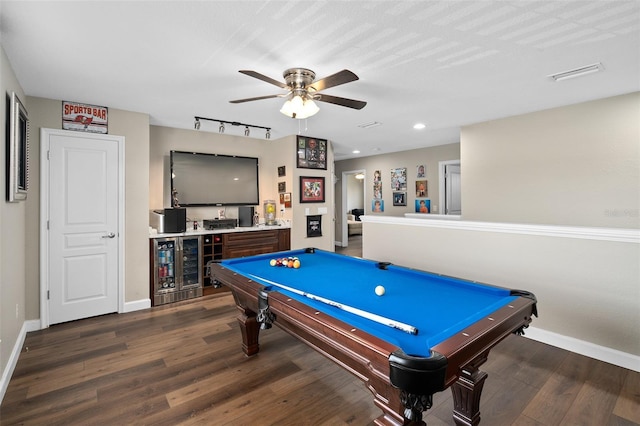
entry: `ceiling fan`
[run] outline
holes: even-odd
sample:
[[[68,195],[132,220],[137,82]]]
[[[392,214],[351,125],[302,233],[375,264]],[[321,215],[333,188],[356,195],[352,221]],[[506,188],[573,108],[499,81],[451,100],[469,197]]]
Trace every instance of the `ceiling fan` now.
[[[239,72],[266,82],[287,90],[287,93],[249,98],[229,101],[233,103],[240,103],[278,97],[288,97],[280,112],[292,118],[303,119],[311,116],[320,111],[314,101],[326,102],[358,110],[364,108],[367,102],[318,93],[326,89],[350,82],[358,80],[358,76],[346,69],[319,80],[315,81],[316,72],[303,68],[291,68],[284,71],[283,75],[285,82],[281,82],[252,70],[240,70]]]

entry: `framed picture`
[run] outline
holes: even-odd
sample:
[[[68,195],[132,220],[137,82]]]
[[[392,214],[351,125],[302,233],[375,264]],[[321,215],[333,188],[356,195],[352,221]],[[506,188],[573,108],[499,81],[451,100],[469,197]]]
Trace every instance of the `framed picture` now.
[[[307,237],[322,237],[322,219],[321,215],[313,215],[311,216],[307,216]]]
[[[398,168],[394,169],[391,169],[391,189],[395,191],[407,191],[407,168]]]
[[[279,193],[283,193],[286,192],[286,182],[282,181],[284,182],[278,182],[278,191]]]
[[[281,205],[284,205],[285,208],[291,208],[291,193],[280,193],[279,196]]]
[[[9,114],[8,121],[9,124],[7,146],[7,200],[10,202],[18,202],[27,198],[27,194],[29,177],[28,169],[29,133],[29,121],[26,109],[14,91],[10,96],[12,97],[7,99],[10,104],[7,110]]]
[[[317,203],[325,201],[325,177],[308,177],[300,176],[300,203]]]
[[[327,140],[312,138],[301,136],[297,136],[297,168],[318,169],[327,170]]]
[[[425,178],[426,176],[426,166],[421,164],[416,167],[416,177],[419,178]]]
[[[415,185],[416,191],[416,197],[428,197],[428,191],[427,180],[417,180]]]
[[[402,192],[394,191],[393,194],[393,205],[396,206],[406,206],[406,192]]]
[[[284,166],[280,166],[277,168],[278,176],[279,177],[287,176],[286,175],[286,167]]]
[[[371,205],[371,211],[374,212],[384,212],[384,200],[380,199],[373,199]]]
[[[415,212],[418,213],[430,213],[431,207],[431,201],[428,199],[416,199],[415,202]]]

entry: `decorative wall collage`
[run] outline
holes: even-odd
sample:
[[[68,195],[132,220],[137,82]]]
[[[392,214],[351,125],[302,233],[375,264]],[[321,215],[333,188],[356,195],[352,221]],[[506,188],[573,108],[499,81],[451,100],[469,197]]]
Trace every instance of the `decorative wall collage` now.
[[[393,206],[407,206],[408,200],[408,171],[406,167],[391,169],[390,174],[390,178]],[[426,166],[422,164],[416,166],[415,185],[415,213],[430,213],[431,209],[431,202],[428,196],[428,182],[426,178]],[[375,170],[373,178],[373,192],[374,196],[371,205],[371,212],[384,212],[384,206],[382,180],[382,175],[380,170]]]

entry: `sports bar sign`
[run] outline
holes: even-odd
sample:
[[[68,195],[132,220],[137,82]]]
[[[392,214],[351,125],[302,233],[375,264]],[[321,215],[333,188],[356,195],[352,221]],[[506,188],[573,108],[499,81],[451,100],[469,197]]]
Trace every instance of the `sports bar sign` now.
[[[74,130],[107,134],[108,132],[108,111],[107,107],[97,106],[72,102],[62,101],[62,128],[65,130]]]

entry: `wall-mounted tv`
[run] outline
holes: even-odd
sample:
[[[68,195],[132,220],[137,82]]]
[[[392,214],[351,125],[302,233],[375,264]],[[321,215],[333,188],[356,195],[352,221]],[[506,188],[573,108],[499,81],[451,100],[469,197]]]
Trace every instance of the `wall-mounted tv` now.
[[[171,188],[172,194],[177,191],[176,197],[181,207],[198,206],[259,205],[259,165],[258,158],[178,151],[170,151],[171,175]],[[173,197],[171,207],[175,207]]]

